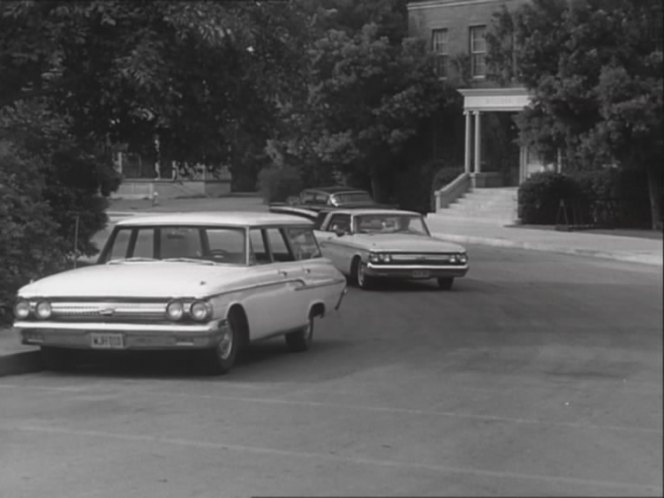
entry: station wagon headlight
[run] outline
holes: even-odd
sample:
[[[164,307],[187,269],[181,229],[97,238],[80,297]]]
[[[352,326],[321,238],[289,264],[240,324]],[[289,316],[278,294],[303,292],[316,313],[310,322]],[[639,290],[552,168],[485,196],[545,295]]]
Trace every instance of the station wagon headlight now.
[[[211,311],[211,307],[207,302],[203,301],[194,301],[191,305],[189,309],[189,313],[192,319],[199,321],[203,321],[209,318]]]
[[[30,305],[28,301],[24,299],[20,299],[14,306],[14,314],[15,318],[19,319],[23,319],[27,318],[30,314]]]
[[[166,313],[169,319],[175,321],[179,320],[183,317],[184,313],[184,307],[182,301],[172,301],[167,305],[166,309]]]
[[[52,311],[51,304],[47,301],[41,301],[36,304],[35,312],[36,316],[40,319],[45,320],[51,317]]]
[[[466,253],[461,253],[457,255],[457,260],[460,264],[464,264],[468,262],[468,258]]]

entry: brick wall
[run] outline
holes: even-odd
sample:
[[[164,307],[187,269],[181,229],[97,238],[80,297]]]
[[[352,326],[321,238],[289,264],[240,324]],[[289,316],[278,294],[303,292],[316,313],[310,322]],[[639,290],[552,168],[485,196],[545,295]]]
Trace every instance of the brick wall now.
[[[470,26],[484,25],[488,27],[491,23],[493,14],[498,11],[504,6],[511,10],[530,1],[528,0],[423,0],[408,2],[409,35],[426,40],[430,47],[432,29],[447,29],[449,53],[451,57],[461,54],[469,55],[469,30]]]

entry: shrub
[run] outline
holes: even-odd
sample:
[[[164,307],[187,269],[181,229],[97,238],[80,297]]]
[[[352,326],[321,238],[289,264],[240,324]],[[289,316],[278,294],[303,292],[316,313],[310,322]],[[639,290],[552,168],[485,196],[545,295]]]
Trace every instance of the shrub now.
[[[565,201],[567,218],[570,223],[581,223],[589,218],[588,214],[589,206],[587,194],[575,180],[568,176],[554,172],[542,172],[531,175],[518,189],[518,212],[522,223],[529,224],[555,224],[562,221],[558,219],[561,205],[561,201]]]
[[[50,214],[51,206],[41,198],[45,185],[38,158],[28,160],[21,157],[5,142],[0,141],[0,225],[3,233],[0,251],[0,322],[7,323],[12,319],[12,308],[17,290],[31,280],[65,269],[67,265],[66,260],[67,245],[58,232],[59,227]]]
[[[616,227],[650,227],[650,215],[647,177],[645,171],[628,169],[605,168],[598,170],[576,172],[571,175],[583,190],[586,197],[590,200],[593,224]]]
[[[298,169],[293,167],[292,166],[272,166],[262,169],[258,175],[258,188],[265,203],[278,202],[285,202],[289,196],[297,195],[302,189],[302,182],[300,173]]]

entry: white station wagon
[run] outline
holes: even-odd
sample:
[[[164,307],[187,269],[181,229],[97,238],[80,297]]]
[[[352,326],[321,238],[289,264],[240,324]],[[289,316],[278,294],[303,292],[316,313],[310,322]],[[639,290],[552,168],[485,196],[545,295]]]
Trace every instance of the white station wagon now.
[[[226,373],[233,365],[239,350],[251,341],[283,334],[291,350],[301,351],[309,349],[313,337],[314,319],[338,308],[346,291],[345,278],[321,253],[310,222],[299,217],[266,213],[178,213],[128,218],[117,223],[103,249],[96,264],[64,272],[38,280],[21,288],[14,308],[15,326],[24,344],[39,345],[47,368],[65,367],[73,349],[113,350],[200,350],[211,373]]]
[[[340,271],[351,278],[362,289],[370,288],[376,279],[383,278],[416,279],[436,279],[440,289],[451,289],[455,278],[464,277],[469,268],[467,252],[463,246],[438,239],[432,236],[422,215],[411,211],[387,209],[339,209],[328,212],[315,233],[325,256],[332,260]]]

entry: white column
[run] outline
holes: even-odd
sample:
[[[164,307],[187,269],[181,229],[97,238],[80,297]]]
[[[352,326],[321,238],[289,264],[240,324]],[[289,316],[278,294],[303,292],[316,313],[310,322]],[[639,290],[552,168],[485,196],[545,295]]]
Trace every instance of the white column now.
[[[480,123],[481,125],[480,115],[480,111],[475,111],[475,132],[474,136],[475,156],[475,162],[474,173],[481,173],[481,135],[481,131]]]
[[[465,119],[465,146],[464,165],[465,173],[471,173],[471,138],[472,133],[471,120],[471,115],[470,111],[464,111]]]

